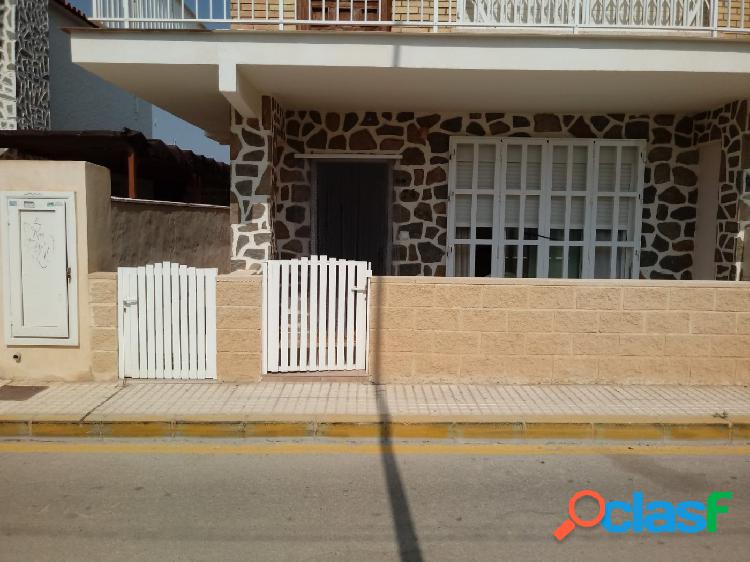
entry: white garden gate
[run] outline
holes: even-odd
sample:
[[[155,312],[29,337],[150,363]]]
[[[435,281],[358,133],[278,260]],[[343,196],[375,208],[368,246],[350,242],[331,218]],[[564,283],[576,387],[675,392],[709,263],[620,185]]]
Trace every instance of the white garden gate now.
[[[118,311],[119,377],[159,379],[216,379],[216,269],[203,269],[166,262],[138,267],[118,267]]]
[[[264,263],[263,315],[264,341],[263,372],[337,371],[365,369],[367,352],[367,295],[372,268],[368,262],[340,260],[323,256],[290,260],[274,260]]]

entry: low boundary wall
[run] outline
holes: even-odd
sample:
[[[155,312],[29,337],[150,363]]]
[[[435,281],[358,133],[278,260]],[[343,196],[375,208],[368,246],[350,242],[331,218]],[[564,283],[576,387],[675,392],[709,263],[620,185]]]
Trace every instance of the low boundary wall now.
[[[368,369],[374,383],[572,383],[655,384],[750,384],[750,284],[741,282],[508,280],[407,277],[373,277],[370,296],[370,345]],[[251,382],[261,380],[262,277],[240,273],[217,277],[217,365],[219,381]],[[97,379],[117,376],[116,275],[109,273],[91,274],[92,364]]]

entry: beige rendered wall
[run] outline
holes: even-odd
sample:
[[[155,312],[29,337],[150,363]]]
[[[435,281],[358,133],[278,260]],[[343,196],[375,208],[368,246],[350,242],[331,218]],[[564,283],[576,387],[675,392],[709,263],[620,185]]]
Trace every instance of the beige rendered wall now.
[[[220,275],[217,280],[217,380],[228,382],[255,382],[261,379],[261,276],[235,273],[230,275]],[[92,372],[97,379],[113,379],[117,377],[117,312],[116,307],[117,289],[115,273],[92,273],[90,277],[90,310],[92,341]]]
[[[114,266],[138,266],[163,261],[168,261],[198,267],[217,267],[220,273],[227,273],[229,269],[230,243],[229,208],[220,206],[112,198],[112,243]]]
[[[76,201],[76,233],[77,237],[79,346],[9,346],[5,343],[4,322],[0,322],[0,378],[27,380],[91,380],[91,319],[89,315],[89,272],[111,269],[111,242],[109,236],[102,236],[103,232],[108,233],[110,228],[110,183],[109,172],[105,168],[82,162],[16,161],[0,161],[0,191],[13,191],[22,192],[45,191],[75,192]],[[17,363],[11,358],[15,352],[21,352],[21,361]],[[0,299],[0,319],[4,314],[4,299]],[[3,263],[0,259],[0,277],[2,273]]]
[[[405,278],[373,278],[371,290],[370,347],[369,367],[372,378],[377,382],[556,383],[679,384],[750,384],[750,283],[665,281],[630,281],[608,282],[584,281]]]

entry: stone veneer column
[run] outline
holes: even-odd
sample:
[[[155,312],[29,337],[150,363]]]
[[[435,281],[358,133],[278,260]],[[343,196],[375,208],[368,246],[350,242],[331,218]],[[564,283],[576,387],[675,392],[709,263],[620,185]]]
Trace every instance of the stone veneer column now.
[[[0,8],[1,35],[2,45],[0,49],[0,129],[50,129],[49,82],[49,27],[48,2],[38,0],[6,0]]]
[[[275,163],[284,137],[283,126],[283,112],[274,99],[264,95],[262,106],[262,117],[245,118],[233,109],[231,131],[232,135],[231,154],[231,226],[232,230],[231,269],[260,273],[262,262],[275,257],[275,245],[273,236],[274,196],[277,175]]]
[[[15,25],[16,0],[4,0],[0,6],[0,63],[0,130],[12,130],[16,128],[16,102]]]

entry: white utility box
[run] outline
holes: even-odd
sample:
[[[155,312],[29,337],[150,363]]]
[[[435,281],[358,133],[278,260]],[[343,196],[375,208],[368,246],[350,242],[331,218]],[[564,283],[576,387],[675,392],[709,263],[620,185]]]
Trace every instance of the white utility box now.
[[[78,344],[78,322],[75,194],[71,192],[0,192],[2,219],[3,288],[5,302],[4,311],[6,343],[10,345],[52,345],[69,346]]]

